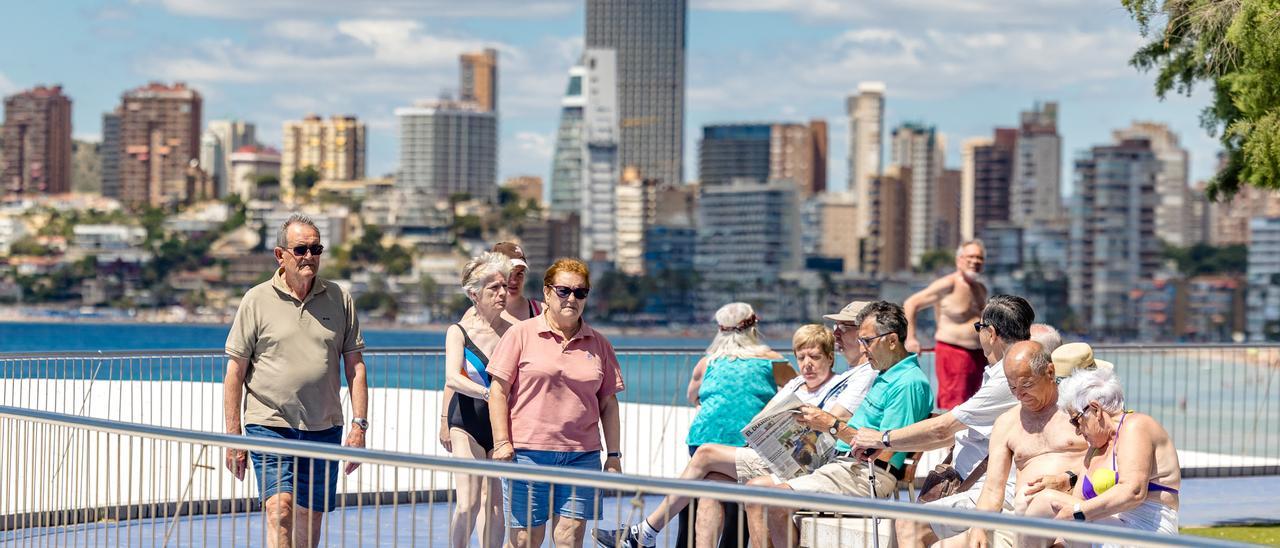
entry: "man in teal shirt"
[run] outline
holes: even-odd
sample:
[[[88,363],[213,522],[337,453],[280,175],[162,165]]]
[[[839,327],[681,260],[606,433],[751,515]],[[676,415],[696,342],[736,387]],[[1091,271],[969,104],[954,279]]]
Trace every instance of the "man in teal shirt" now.
[[[838,443],[836,460],[807,475],[800,476],[779,484],[768,476],[753,479],[749,484],[783,489],[867,497],[872,496],[868,467],[876,474],[876,497],[889,497],[901,474],[906,455],[882,449],[869,461],[849,454],[850,444],[860,427],[886,431],[911,425],[927,418],[933,408],[933,391],[928,379],[920,368],[916,355],[907,352],[904,345],[907,322],[902,307],[885,301],[876,301],[865,306],[853,322],[836,321],[836,338],[844,345],[860,344],[866,349],[871,364],[879,373],[862,404],[846,425],[832,415],[812,406],[804,406],[796,419],[801,425],[836,436]],[[758,505],[746,505],[751,537],[758,539],[771,538],[775,546],[783,546],[799,536],[791,521],[792,509],[770,507],[766,516],[765,507]]]

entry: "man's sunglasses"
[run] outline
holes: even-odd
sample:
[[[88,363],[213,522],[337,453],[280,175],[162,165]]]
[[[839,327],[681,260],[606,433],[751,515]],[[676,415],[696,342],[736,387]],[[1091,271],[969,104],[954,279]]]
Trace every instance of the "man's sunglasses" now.
[[[567,299],[571,294],[579,300],[583,300],[587,298],[590,288],[586,287],[572,288],[566,286],[554,285],[548,285],[560,299]]]
[[[864,348],[869,348],[875,340],[886,336],[894,333],[893,331],[884,333],[871,337],[862,337],[858,338],[858,340]]]
[[[979,321],[973,323],[975,331],[980,333],[983,329],[991,326],[991,324],[986,323]]]
[[[310,246],[300,245],[289,248],[292,254],[297,257],[304,257],[309,251],[312,256],[319,256],[323,253],[324,247],[318,243]]]

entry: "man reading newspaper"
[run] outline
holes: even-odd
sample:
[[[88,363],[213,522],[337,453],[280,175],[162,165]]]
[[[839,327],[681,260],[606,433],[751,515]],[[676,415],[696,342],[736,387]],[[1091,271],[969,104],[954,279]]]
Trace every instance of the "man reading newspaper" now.
[[[836,450],[836,460],[810,473],[779,483],[767,476],[758,477],[748,484],[778,488],[855,496],[873,495],[869,473],[875,473],[878,488],[873,494],[882,498],[889,496],[901,474],[905,455],[886,448],[871,456],[851,455],[848,443],[860,428],[890,429],[903,427],[925,419],[933,409],[933,392],[928,380],[920,368],[915,354],[908,353],[903,345],[906,329],[906,317],[900,305],[878,300],[864,307],[853,322],[837,321],[837,334],[856,329],[858,342],[868,354],[873,368],[879,372],[863,402],[847,424],[818,408],[803,406],[796,421],[812,429],[829,432],[840,440]],[[747,512],[751,538],[760,540],[770,538],[775,546],[785,546],[797,533],[791,523],[792,509],[769,507],[767,517],[764,506],[747,504]]]

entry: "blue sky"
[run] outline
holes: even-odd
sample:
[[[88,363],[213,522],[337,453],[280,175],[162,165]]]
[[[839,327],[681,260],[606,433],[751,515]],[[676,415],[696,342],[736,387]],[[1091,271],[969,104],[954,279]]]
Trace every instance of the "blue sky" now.
[[[501,176],[549,174],[551,152],[567,70],[582,48],[582,0],[125,0],[101,2],[62,0],[55,2],[6,2],[0,24],[0,93],[6,94],[42,83],[61,83],[73,100],[75,136],[99,140],[102,113],[115,107],[123,91],[151,80],[184,80],[204,94],[204,119],[239,118],[257,123],[260,139],[278,147],[282,122],[309,114],[353,113],[369,123],[369,175],[391,173],[399,162],[394,108],[456,90],[458,53],[489,46],[500,50]],[[843,99],[863,80],[887,81],[887,126],[911,119],[933,124],[949,138],[949,162],[958,168],[961,140],[1016,123],[1018,113],[1038,101],[1058,100],[1066,167],[1079,150],[1110,141],[1111,131],[1139,119],[1169,123],[1191,153],[1192,181],[1212,175],[1216,142],[1198,126],[1198,114],[1210,95],[1205,90],[1160,101],[1152,95],[1151,75],[1139,73],[1126,62],[1142,39],[1118,0],[689,0],[685,176],[696,179],[697,138],[703,123],[827,119],[831,126],[830,181],[839,190],[846,179],[847,126]]]

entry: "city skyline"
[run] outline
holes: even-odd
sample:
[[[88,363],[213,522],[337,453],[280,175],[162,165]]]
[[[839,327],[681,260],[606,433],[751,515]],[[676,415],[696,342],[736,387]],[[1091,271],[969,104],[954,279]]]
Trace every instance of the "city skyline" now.
[[[71,39],[39,49],[0,54],[0,93],[12,93],[41,84],[61,84],[75,103],[73,133],[79,138],[101,139],[102,117],[123,91],[153,80],[184,80],[206,97],[205,120],[236,118],[255,123],[265,144],[281,146],[280,123],[312,113],[350,112],[369,122],[369,176],[394,171],[398,154],[394,109],[457,87],[457,55],[491,46],[499,50],[501,122],[499,179],[527,173],[548,178],[565,72],[583,51],[584,14],[580,3],[553,0],[514,4],[505,0],[474,1],[464,9],[431,2],[360,9],[336,3],[302,4],[282,0],[261,5],[232,1],[210,6],[179,0],[153,0],[91,6],[87,3],[16,6],[0,29],[18,39],[35,38],[36,28],[61,27]],[[1108,142],[1111,131],[1141,119],[1168,123],[1191,153],[1191,182],[1211,175],[1217,144],[1197,126],[1206,93],[1155,100],[1150,79],[1126,64],[1142,37],[1118,4],[1067,5],[1053,0],[1008,6],[981,1],[958,7],[936,2],[883,3],[855,8],[820,2],[692,1],[689,13],[685,157],[696,157],[696,140],[703,124],[824,118],[830,123],[829,188],[841,191],[847,178],[845,100],[864,79],[886,81],[885,127],[916,119],[935,126],[954,143],[1017,123],[1017,114],[1037,101],[1058,101],[1064,158],[1063,187],[1072,186],[1067,160],[1094,145]],[[947,168],[960,167],[960,147],[948,147]],[[490,16],[485,13],[517,13],[533,22]],[[696,178],[696,169],[685,159],[685,180]],[[988,21],[998,8],[1003,24]],[[265,22],[239,18],[251,13]]]

